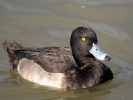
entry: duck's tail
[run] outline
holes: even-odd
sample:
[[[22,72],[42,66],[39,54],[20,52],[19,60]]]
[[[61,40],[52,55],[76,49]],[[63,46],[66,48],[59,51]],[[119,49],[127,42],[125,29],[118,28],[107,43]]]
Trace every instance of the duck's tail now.
[[[4,49],[7,53],[9,58],[9,60],[11,67],[15,73],[16,71],[16,70],[18,63],[18,59],[15,54],[15,50],[18,49],[22,48],[24,47],[20,44],[16,42],[15,41],[11,42],[7,40],[6,41],[2,43]]]

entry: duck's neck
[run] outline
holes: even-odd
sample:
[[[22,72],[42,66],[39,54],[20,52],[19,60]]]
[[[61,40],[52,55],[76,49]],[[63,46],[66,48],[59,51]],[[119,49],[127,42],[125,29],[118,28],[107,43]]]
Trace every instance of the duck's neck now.
[[[93,55],[89,54],[88,55],[81,53],[83,52],[79,53],[79,51],[77,55],[77,52],[72,52],[73,56],[75,60],[75,61],[81,70],[88,69],[90,70],[91,69],[95,66],[97,65],[95,64],[99,62],[98,61],[97,62]]]

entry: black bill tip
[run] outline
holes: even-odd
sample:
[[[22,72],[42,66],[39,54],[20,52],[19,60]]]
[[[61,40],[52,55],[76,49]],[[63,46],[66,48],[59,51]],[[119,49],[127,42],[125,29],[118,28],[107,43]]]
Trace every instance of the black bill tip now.
[[[108,55],[106,55],[105,58],[105,60],[110,61],[111,59],[112,58]]]

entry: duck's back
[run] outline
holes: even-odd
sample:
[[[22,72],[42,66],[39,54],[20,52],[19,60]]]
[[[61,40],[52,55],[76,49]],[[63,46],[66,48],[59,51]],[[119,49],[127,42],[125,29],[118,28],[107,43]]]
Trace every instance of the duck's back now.
[[[56,73],[63,73],[70,69],[75,68],[73,67],[77,67],[77,66],[74,60],[72,55],[71,50],[69,47],[52,47],[36,48],[25,48],[19,44],[15,42],[4,41],[3,46],[5,50],[8,54],[9,58],[9,61],[11,65],[13,68],[13,70],[17,70],[16,69],[18,65],[19,61],[25,58],[25,59],[32,60],[39,65],[46,71]]]
[[[23,59],[21,58],[26,58],[30,60],[32,60],[38,64],[45,70],[49,72],[58,73],[63,73],[72,68],[77,67],[76,63],[75,62],[71,53],[71,52],[70,48],[66,47],[65,48],[61,47],[62,48],[58,47],[46,47],[44,48],[23,48],[15,51],[15,54],[18,58]]]

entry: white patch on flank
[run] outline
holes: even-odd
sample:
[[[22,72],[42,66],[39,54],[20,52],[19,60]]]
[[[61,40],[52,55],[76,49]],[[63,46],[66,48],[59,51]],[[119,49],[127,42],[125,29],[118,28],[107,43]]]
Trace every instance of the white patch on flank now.
[[[92,48],[88,51],[98,59],[101,60],[105,60],[105,56],[108,55],[109,56],[107,53],[103,52],[101,48],[99,46],[97,42],[97,44],[93,43]]]
[[[65,79],[65,75],[62,73],[51,73],[46,71],[39,65],[32,60],[31,60],[24,58],[23,59],[19,61],[18,68],[18,72],[23,78],[33,82],[37,83],[41,85],[54,86],[52,87],[62,88],[66,88]]]

